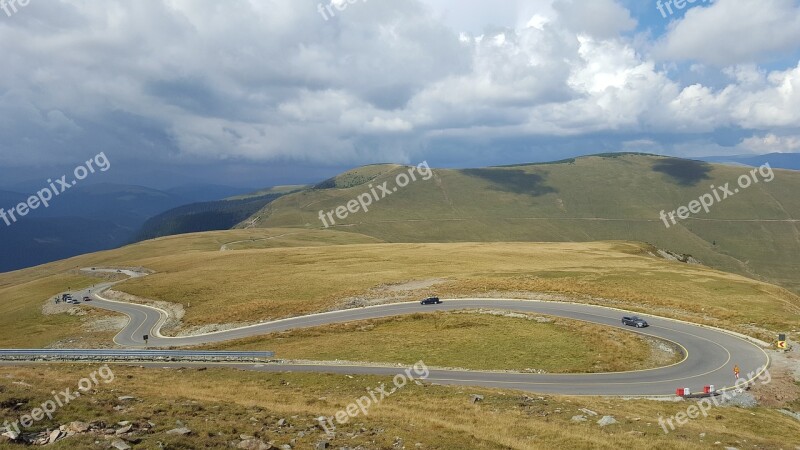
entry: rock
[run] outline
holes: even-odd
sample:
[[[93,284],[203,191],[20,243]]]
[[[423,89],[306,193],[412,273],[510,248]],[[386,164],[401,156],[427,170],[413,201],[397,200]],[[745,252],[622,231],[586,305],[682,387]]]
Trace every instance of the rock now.
[[[287,422],[286,419],[281,418],[277,423],[277,426],[281,427],[285,426]]]
[[[329,443],[326,441],[318,441],[314,448],[316,450],[324,450],[328,448],[329,447]]]
[[[473,404],[484,400],[484,396],[475,394],[472,394],[471,397],[471,403],[473,403]]]
[[[239,440],[251,440],[255,439],[254,436],[247,435],[243,434],[240,434],[239,438],[241,439]]]
[[[88,432],[92,427],[87,423],[78,421],[75,421],[70,423],[66,426],[66,430],[76,433],[84,433]]]
[[[47,443],[50,444],[55,443],[58,439],[62,437],[63,433],[59,429],[52,431],[49,436],[48,439]]]
[[[130,450],[131,446],[129,445],[124,441],[120,439],[115,439],[111,444],[112,447],[118,450]]]
[[[576,415],[571,418],[571,422],[577,423],[586,422],[587,420],[587,418],[585,416],[581,415]]]
[[[273,450],[277,448],[270,443],[264,443],[263,441],[253,438],[241,441],[238,445],[237,448],[245,450]]]
[[[597,424],[602,427],[618,423],[613,416],[603,416],[599,421],[598,419]]]
[[[285,444],[280,447],[280,450],[292,450],[292,446],[288,444]]]
[[[179,427],[181,428],[177,428],[167,431],[166,434],[171,435],[188,435],[192,433],[193,432],[189,429],[185,427]]]
[[[132,430],[132,426],[133,425],[129,424],[115,431],[116,436],[117,435],[121,435],[129,432]]]
[[[2,434],[2,436],[7,438],[12,441],[17,441],[19,438],[19,434],[13,431],[9,430]]]
[[[323,417],[325,416],[321,416],[316,419],[316,427],[323,431],[327,433],[331,433],[335,431],[335,426],[333,426],[332,417],[329,423],[329,418]],[[298,437],[302,438],[302,435],[298,435]],[[304,432],[299,432],[302,433]]]
[[[116,424],[122,427],[126,426],[131,424],[131,422],[129,421],[121,421]]]
[[[131,401],[136,400],[136,398],[132,396],[120,396],[122,397],[118,397],[118,401],[124,402],[127,401]]]
[[[581,412],[582,412],[587,415],[592,416],[598,416],[598,413],[585,408],[582,408],[578,410]]]

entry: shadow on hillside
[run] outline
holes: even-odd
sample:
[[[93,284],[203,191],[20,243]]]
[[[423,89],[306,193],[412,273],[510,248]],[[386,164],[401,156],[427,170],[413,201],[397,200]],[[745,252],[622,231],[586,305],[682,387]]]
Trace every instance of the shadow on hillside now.
[[[704,180],[712,178],[708,174],[713,167],[709,164],[704,162],[679,159],[666,159],[653,164],[653,171],[664,173],[672,178],[681,185],[686,186],[693,186]]]
[[[499,190],[521,194],[526,194],[534,196],[540,196],[558,192],[555,188],[545,185],[543,176],[536,174],[528,173],[522,170],[486,169],[468,169],[461,171],[466,175],[478,177],[486,180],[496,185]]]

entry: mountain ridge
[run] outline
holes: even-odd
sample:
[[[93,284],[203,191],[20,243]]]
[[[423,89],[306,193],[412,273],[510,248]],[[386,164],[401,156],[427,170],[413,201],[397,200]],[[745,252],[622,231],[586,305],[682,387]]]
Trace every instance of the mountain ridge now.
[[[800,190],[800,171],[770,169],[775,179],[754,183],[731,198],[721,199],[705,212],[673,224],[663,221],[659,212],[670,213],[739,180],[751,169],[694,160],[643,154],[600,154],[565,160],[548,164],[539,163],[478,169],[434,169],[430,181],[417,180],[369,206],[369,212],[348,213],[333,226],[340,230],[356,232],[391,242],[527,241],[577,242],[620,239],[647,242],[675,253],[693,256],[709,266],[784,285],[796,291],[800,290],[795,270],[800,264],[800,202],[795,194]],[[319,216],[323,212],[333,211],[382,183],[391,183],[407,168],[399,166],[360,183],[306,190],[278,199],[238,226],[324,228]],[[356,168],[332,179],[353,178],[365,168]]]

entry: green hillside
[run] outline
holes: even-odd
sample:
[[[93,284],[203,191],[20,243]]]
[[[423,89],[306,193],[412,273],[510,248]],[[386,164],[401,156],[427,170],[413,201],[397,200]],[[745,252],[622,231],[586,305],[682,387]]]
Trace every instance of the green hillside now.
[[[387,242],[551,241],[588,241],[621,239],[647,242],[676,253],[692,255],[706,265],[780,284],[800,293],[800,197],[800,172],[774,169],[772,182],[757,172],[758,182],[713,205],[708,213],[702,212],[667,228],[660,217],[660,211],[672,212],[720,186],[730,183],[730,191],[738,187],[738,178],[751,172],[749,168],[638,154],[592,156],[554,163],[465,170],[435,170],[426,182],[421,177],[369,206],[369,212],[349,213],[343,221],[334,215],[336,229],[373,236]],[[408,173],[408,167],[381,165],[362,168],[339,176],[312,189],[286,196],[272,203],[247,221],[261,227],[289,227],[322,228],[319,211],[330,212],[385,182],[392,188],[399,173]]]

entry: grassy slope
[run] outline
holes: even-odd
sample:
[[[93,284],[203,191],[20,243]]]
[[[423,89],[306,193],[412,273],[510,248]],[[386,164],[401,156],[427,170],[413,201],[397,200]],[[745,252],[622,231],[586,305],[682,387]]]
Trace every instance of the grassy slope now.
[[[329,448],[392,448],[399,436],[407,448],[436,449],[606,449],[633,448],[647,450],[664,449],[735,448],[784,449],[800,445],[800,427],[795,420],[770,409],[716,408],[707,417],[694,420],[665,436],[657,420],[686,410],[690,403],[577,397],[538,396],[511,391],[500,391],[477,388],[418,385],[411,383],[347,424],[340,426]],[[392,385],[389,377],[299,374],[275,374],[221,370],[161,370],[113,366],[116,379],[112,384],[101,384],[96,393],[77,399],[57,412],[54,421],[38,423],[37,431],[74,421],[101,420],[109,424],[125,421],[155,423],[153,433],[139,436],[144,440],[134,448],[177,448],[230,448],[230,441],[238,441],[240,434],[252,435],[280,446],[291,442],[293,448],[308,449],[326,437],[315,424],[315,417],[330,416],[381,384]],[[35,371],[28,368],[0,368],[3,378],[0,399],[12,399],[23,404],[17,412],[0,406],[0,422],[15,419],[51,397],[50,391],[62,391],[96,368],[87,366],[38,366]],[[570,423],[570,417],[581,414],[580,407],[615,417],[619,423],[600,429],[594,417],[585,423]],[[47,448],[55,449],[96,448],[95,436],[69,438]],[[184,437],[164,434],[175,427],[178,419],[194,432]],[[485,395],[484,401],[474,404],[469,401],[472,394]],[[135,396],[134,402],[119,402],[118,396]],[[0,448],[16,449],[20,447],[0,443]],[[284,428],[275,425],[281,419],[288,421]],[[19,380],[31,386],[12,384]],[[122,412],[113,409],[123,403]]]
[[[359,212],[337,223],[347,225],[346,230],[374,236],[388,242],[531,241],[587,241],[621,239],[648,242],[675,252],[690,254],[713,267],[775,282],[800,292],[797,270],[800,265],[800,223],[742,221],[754,219],[798,219],[800,210],[800,173],[793,171],[775,171],[775,179],[770,183],[761,182],[713,206],[711,211],[667,229],[659,218],[660,210],[672,211],[710,191],[710,185],[736,184],[736,179],[750,169],[639,155],[588,157],[562,163],[473,170],[436,170],[434,179],[418,181],[373,205],[368,213]],[[277,201],[256,215],[261,227],[321,227],[318,210],[330,211],[367,191],[367,186],[337,182],[338,189],[313,190],[292,194]],[[368,169],[375,185],[389,180],[392,187],[395,175],[406,169],[393,166],[371,166],[343,175],[338,179],[365,180],[357,174]]]
[[[155,263],[167,255],[180,255],[190,259],[199,254],[217,255],[221,246],[227,243],[245,241],[230,246],[255,245],[289,247],[306,245],[311,242],[318,246],[335,245],[343,242],[352,243],[375,243],[378,239],[349,233],[327,232],[318,231],[312,232],[302,231],[300,236],[295,234],[299,230],[237,230],[166,237],[127,246],[119,249],[81,256],[36,267],[8,273],[0,274],[0,347],[42,347],[62,339],[78,339],[86,334],[82,326],[82,318],[64,315],[42,316],[41,310],[43,303],[59,293],[67,290],[88,287],[98,282],[97,278],[85,276],[77,269],[93,266],[131,267],[154,266],[168,270],[169,268]]]
[[[479,370],[543,370],[549,373],[576,373],[611,372],[652,368],[678,362],[683,356],[676,353],[672,359],[653,354],[652,347],[637,335],[607,327],[563,319],[554,319],[549,323],[540,323],[534,320],[487,315],[459,314],[416,314],[404,317],[365,321],[293,331],[260,337],[214,347],[235,350],[272,350],[283,359],[375,361],[378,354],[378,362],[411,365],[422,359],[429,366],[461,368]]]
[[[68,286],[91,285],[96,281],[85,277],[74,281],[75,269],[89,266],[146,267],[158,273],[122,284],[119,289],[139,296],[183,304],[187,311],[183,322],[188,325],[261,321],[341,307],[348,299],[397,297],[397,293],[387,292],[386,286],[416,280],[440,279],[441,285],[402,293],[408,301],[434,292],[444,296],[526,296],[533,292],[560,294],[580,300],[677,317],[749,331],[751,322],[773,330],[788,331],[797,328],[800,298],[780,288],[698,266],[670,262],[648,255],[648,246],[625,242],[575,243],[465,243],[443,244],[383,244],[370,237],[341,232],[268,229],[253,229],[169,237],[0,276],[0,296],[9,300],[0,304],[0,346],[38,345],[80,333],[79,318],[40,318],[41,303]],[[274,247],[251,250],[219,251],[220,246],[234,242],[233,248],[251,245]],[[20,341],[20,330],[36,330],[32,340]],[[361,244],[338,245],[349,241]]]
[[[225,200],[243,200],[260,197],[271,194],[280,194],[289,193],[302,190],[310,187],[306,185],[285,185],[281,186],[277,186],[261,190],[246,194],[230,197]]]
[[[445,279],[445,283],[415,292],[416,297],[438,292],[442,296],[491,296],[506,292],[550,292],[604,304],[609,302],[589,297],[614,299],[613,305],[635,310],[684,317],[700,322],[743,328],[751,322],[776,330],[797,329],[800,298],[779,288],[697,266],[668,262],[647,255],[644,245],[629,243],[494,243],[456,243],[452,244],[382,244],[237,251],[170,255],[146,261],[145,265],[158,271],[156,275],[127,282],[120,288],[135,295],[191,305],[184,320],[191,325],[272,319],[336,308],[350,298],[383,298],[389,296],[381,287],[413,280]],[[234,280],[249,280],[245,284]]]

